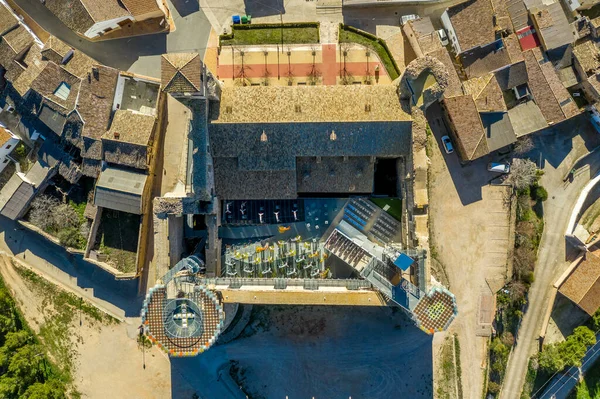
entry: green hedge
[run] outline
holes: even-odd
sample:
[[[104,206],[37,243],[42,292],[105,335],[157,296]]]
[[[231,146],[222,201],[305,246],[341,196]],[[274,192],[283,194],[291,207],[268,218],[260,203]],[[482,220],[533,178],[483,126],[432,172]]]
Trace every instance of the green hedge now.
[[[350,32],[356,35],[359,35],[366,40],[356,40],[355,42],[369,47],[377,53],[392,80],[397,79],[400,75],[400,70],[389,49],[385,41],[378,37],[369,33],[348,25],[340,24],[339,35],[339,43],[343,42],[342,37],[342,31]],[[353,42],[350,40],[346,42]]]
[[[281,44],[281,32],[283,29],[284,44],[306,44],[319,43],[320,40],[319,23],[315,22],[299,22],[295,23],[285,23],[281,24],[273,23],[258,24],[236,25],[232,25],[232,33],[220,35],[219,40],[219,45],[248,45],[277,44]]]

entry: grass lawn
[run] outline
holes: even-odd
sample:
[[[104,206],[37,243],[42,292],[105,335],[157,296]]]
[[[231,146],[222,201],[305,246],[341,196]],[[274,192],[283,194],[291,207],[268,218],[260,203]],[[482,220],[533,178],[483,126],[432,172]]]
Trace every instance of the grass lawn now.
[[[260,27],[256,24],[254,28],[248,29],[237,29],[234,25],[232,29],[233,34],[233,38],[222,38],[220,42],[222,46],[235,45],[250,45],[273,44],[281,44],[283,34],[283,44],[310,44],[319,42],[319,32],[318,27],[314,26],[300,27],[287,27],[283,24],[283,28],[279,27]]]
[[[105,209],[102,214],[101,220],[96,239],[101,253],[107,255],[107,263],[112,264],[119,270],[125,273],[136,272],[136,257],[140,224],[140,216],[123,212],[116,211]]]
[[[370,198],[371,201],[383,209],[387,205],[391,206],[386,212],[391,216],[400,222],[402,218],[402,204],[401,199],[397,198]]]
[[[356,43],[369,48],[375,51],[383,64],[391,80],[395,80],[400,76],[394,65],[391,54],[381,44],[374,40],[357,33],[344,29],[340,29],[339,38],[340,43]]]
[[[568,398],[571,399],[596,399],[600,398],[600,360],[596,360],[596,361],[585,375],[583,381],[577,385],[575,389]]]

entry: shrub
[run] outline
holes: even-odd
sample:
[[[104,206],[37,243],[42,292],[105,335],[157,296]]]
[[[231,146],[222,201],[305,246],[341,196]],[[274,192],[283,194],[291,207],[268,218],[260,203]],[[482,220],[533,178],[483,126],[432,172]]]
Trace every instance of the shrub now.
[[[548,197],[548,194],[546,189],[542,186],[536,185],[534,188],[532,195],[533,199],[539,201],[546,201]]]
[[[500,392],[500,384],[496,383],[497,382],[490,381],[488,384],[488,392],[494,394],[496,394]]]
[[[514,338],[513,334],[507,331],[502,334],[501,339],[503,344],[509,347],[512,347],[514,344]]]

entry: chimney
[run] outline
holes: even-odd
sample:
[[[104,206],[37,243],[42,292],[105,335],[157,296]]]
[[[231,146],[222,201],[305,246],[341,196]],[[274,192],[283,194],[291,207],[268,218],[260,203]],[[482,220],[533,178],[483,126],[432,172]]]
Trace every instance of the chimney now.
[[[116,139],[116,140],[120,139],[120,133],[118,132],[114,132],[114,139]]]

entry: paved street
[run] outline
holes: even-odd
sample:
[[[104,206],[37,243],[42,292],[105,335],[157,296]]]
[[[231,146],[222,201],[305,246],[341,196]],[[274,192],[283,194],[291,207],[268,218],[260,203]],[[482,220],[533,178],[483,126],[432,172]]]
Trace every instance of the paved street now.
[[[549,198],[544,204],[544,219],[545,225],[535,270],[535,280],[528,293],[529,303],[516,339],[516,345],[510,355],[500,399],[512,399],[520,396],[527,372],[529,357],[538,350],[538,338],[549,299],[551,286],[570,264],[566,260],[566,248],[564,234],[573,206],[585,184],[600,170],[600,152],[596,151],[584,159],[583,163],[590,165],[588,172],[579,174],[570,185],[563,182],[563,178],[578,157],[598,145],[598,136],[592,128],[585,113],[575,119],[546,130],[547,135],[537,135],[535,140],[536,150],[530,157],[537,160],[541,151],[544,167],[544,174],[540,182],[548,190]]]
[[[102,64],[156,78],[160,78],[160,55],[169,52],[197,51],[203,57],[211,27],[200,7],[195,8],[190,6],[199,0],[167,0],[176,26],[176,31],[169,34],[158,34],[100,42],[89,42],[71,31],[60,21],[38,0],[14,0],[17,4],[48,32],[97,60]]]

